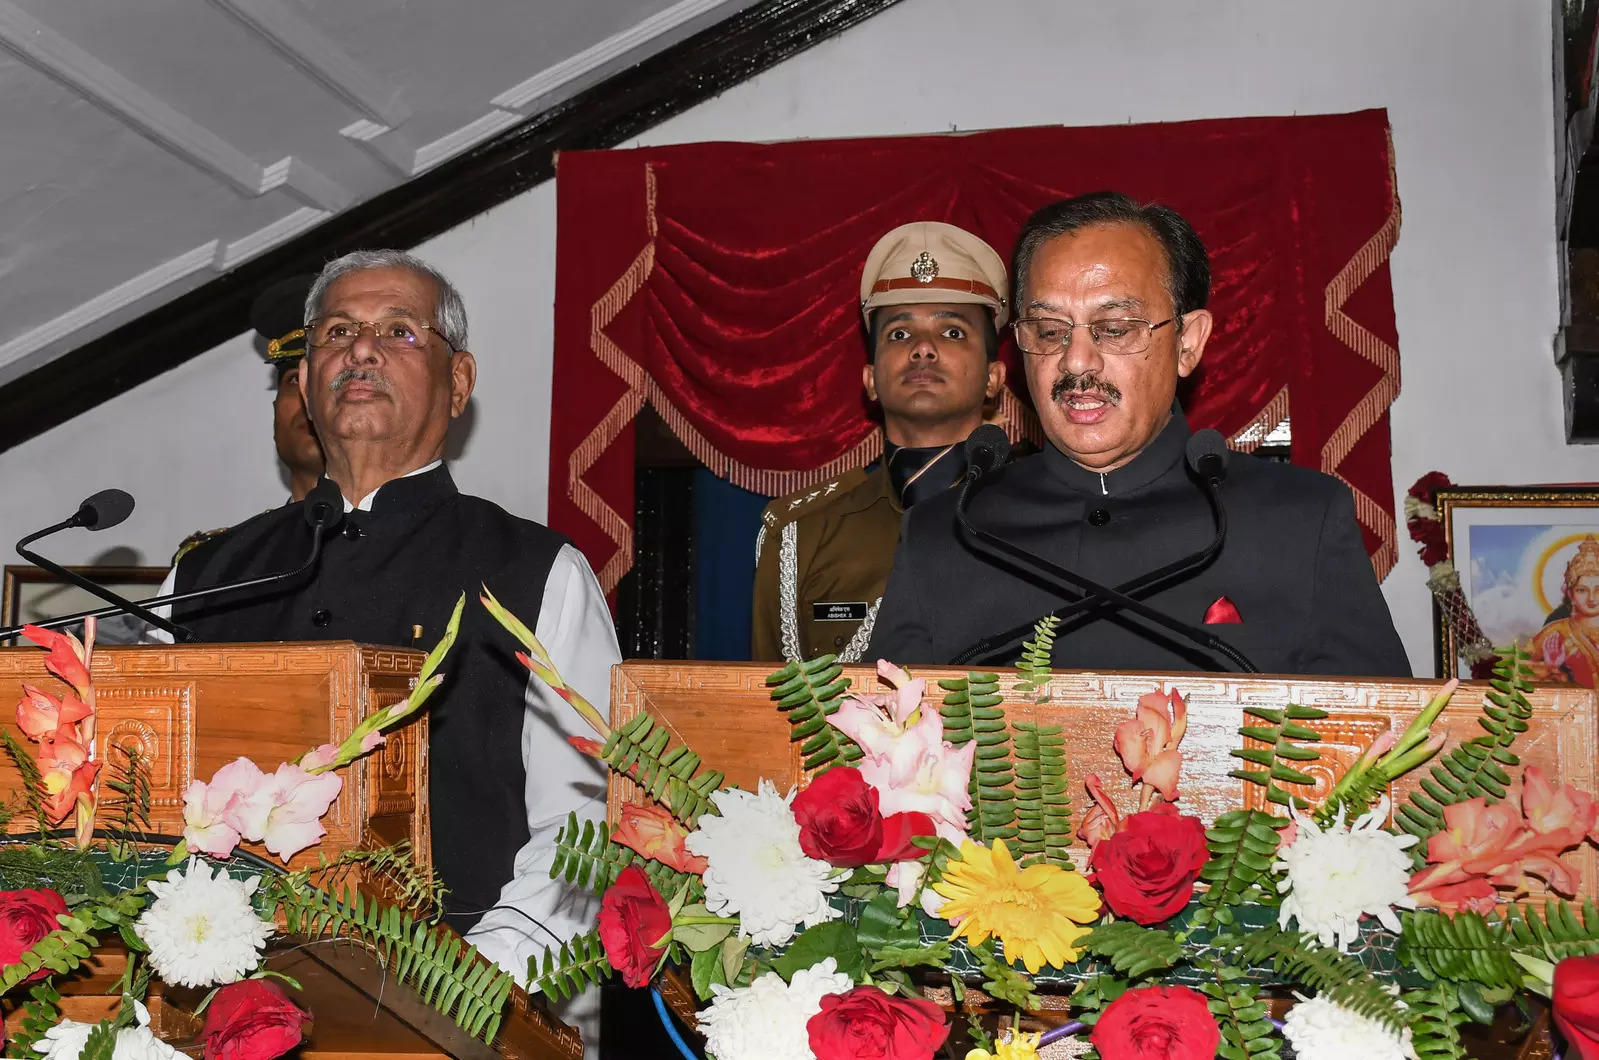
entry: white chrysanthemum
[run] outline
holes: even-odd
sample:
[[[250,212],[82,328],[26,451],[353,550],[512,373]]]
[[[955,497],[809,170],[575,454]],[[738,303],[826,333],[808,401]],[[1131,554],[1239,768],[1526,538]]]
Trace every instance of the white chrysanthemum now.
[[[135,931],[150,948],[149,960],[154,970],[169,984],[196,987],[236,982],[260,963],[262,946],[273,931],[273,923],[257,918],[250,901],[260,881],[257,876],[241,882],[192,857],[185,873],[175,869],[165,881],[151,881],[148,889],[158,897],[135,921]]]
[[[1360,1016],[1322,997],[1307,1000],[1303,998],[1288,1011],[1283,1024],[1283,1035],[1292,1046],[1298,1060],[1346,1060],[1355,1056],[1365,1060],[1416,1060],[1411,1030],[1407,1027],[1397,1034],[1375,1020]]]
[[[1273,869],[1285,873],[1277,889],[1285,894],[1279,911],[1279,926],[1286,928],[1291,919],[1297,919],[1300,930],[1315,935],[1323,945],[1335,945],[1347,952],[1349,944],[1358,939],[1362,915],[1375,916],[1388,929],[1397,933],[1401,927],[1394,908],[1415,909],[1415,903],[1408,892],[1412,861],[1405,851],[1419,840],[1416,836],[1392,834],[1383,828],[1389,801],[1384,797],[1375,808],[1359,818],[1353,826],[1346,826],[1344,812],[1324,830],[1310,817],[1293,812],[1299,833],[1293,843],[1279,849]]]
[[[176,1060],[179,1056],[175,1049],[155,1037],[147,1028],[148,1014],[143,1005],[135,1001],[135,1006],[140,1025],[135,1027],[125,1027],[118,1031],[111,1060]],[[96,1024],[64,1020],[47,1030],[45,1036],[33,1046],[47,1060],[77,1060]]]
[[[796,973],[789,985],[775,972],[764,973],[744,989],[712,985],[713,1000],[698,1016],[699,1028],[706,1037],[707,1051],[719,1060],[816,1060],[809,1047],[807,1021],[819,1011],[822,997],[848,991],[855,985],[849,976],[837,972],[835,959],[830,957],[810,968]]]
[[[704,814],[684,842],[689,851],[709,861],[703,877],[707,909],[718,916],[738,915],[740,935],[764,946],[780,946],[793,938],[796,923],[807,927],[838,918],[840,912],[828,905],[826,896],[837,889],[830,864],[806,856],[799,845],[800,828],[789,806],[794,794],[779,796],[769,780],[761,780],[756,794],[738,789],[719,790],[710,796],[720,815]]]

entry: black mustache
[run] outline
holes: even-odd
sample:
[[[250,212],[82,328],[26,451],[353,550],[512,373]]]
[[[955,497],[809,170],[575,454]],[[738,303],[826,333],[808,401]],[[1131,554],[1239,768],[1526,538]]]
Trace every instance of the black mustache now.
[[[1122,393],[1115,384],[1090,373],[1078,375],[1067,370],[1051,387],[1051,401],[1058,401],[1066,394],[1074,392],[1091,392],[1101,394],[1112,405],[1120,404]]]

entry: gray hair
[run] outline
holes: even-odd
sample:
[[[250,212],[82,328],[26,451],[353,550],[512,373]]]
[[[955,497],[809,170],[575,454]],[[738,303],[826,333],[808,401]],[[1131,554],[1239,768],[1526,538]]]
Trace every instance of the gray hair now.
[[[315,320],[322,313],[322,300],[328,287],[338,278],[355,272],[373,269],[404,269],[431,279],[436,284],[437,296],[433,323],[443,338],[456,350],[465,350],[467,339],[467,314],[459,292],[438,270],[407,252],[391,249],[354,251],[327,263],[309,290],[304,309],[306,321]]]

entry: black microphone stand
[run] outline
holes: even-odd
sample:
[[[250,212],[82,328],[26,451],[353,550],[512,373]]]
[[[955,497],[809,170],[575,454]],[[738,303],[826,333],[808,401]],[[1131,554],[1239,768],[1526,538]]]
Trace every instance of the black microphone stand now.
[[[1215,635],[1167,615],[1143,602],[1048,561],[974,525],[969,518],[967,510],[974,485],[982,475],[969,475],[961,486],[955,510],[958,523],[967,536],[990,552],[1034,570],[1059,586],[1068,586],[1098,600],[1074,600],[1074,605],[1102,601],[1110,603],[1167,629],[1225,658],[1244,673],[1260,673],[1259,669],[1239,651]]]
[[[85,577],[31,551],[25,547],[34,541],[63,529],[81,524],[76,516],[26,536],[17,543],[16,552],[22,558],[58,576],[113,605],[96,613],[110,613],[125,611],[156,627],[166,630],[179,643],[193,638],[192,632],[152,612],[145,606],[125,599]],[[0,639],[11,636],[22,630],[21,626],[0,631]],[[43,628],[54,628],[55,620],[51,623],[33,624]]]

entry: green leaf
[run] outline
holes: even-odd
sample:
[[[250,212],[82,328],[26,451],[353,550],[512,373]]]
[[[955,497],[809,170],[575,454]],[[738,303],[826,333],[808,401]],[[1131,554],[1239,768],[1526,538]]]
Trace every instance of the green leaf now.
[[[718,947],[697,951],[692,955],[690,967],[692,985],[698,998],[705,1001],[711,997],[710,987],[714,984],[726,984],[727,980],[723,963],[723,949]]]
[[[864,958],[853,926],[844,920],[833,920],[812,927],[804,931],[789,944],[783,955],[773,962],[773,968],[788,982],[797,972],[811,967],[828,957],[836,958],[838,971],[856,980],[861,978],[865,969]]]
[[[1032,982],[1021,972],[998,956],[991,940],[972,950],[973,954],[979,958],[980,970],[984,977],[983,987],[994,999],[1006,1001],[1020,1009],[1028,1011],[1036,1011],[1039,1003]]]
[[[750,940],[734,934],[724,940],[720,951],[723,970],[723,981],[731,985],[740,984],[746,955],[750,945]]]

